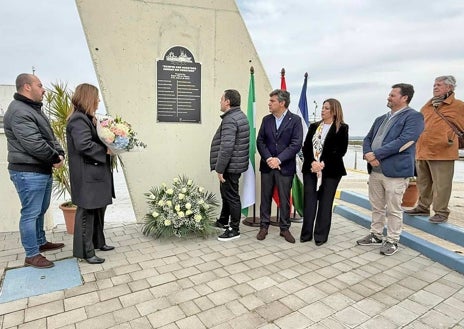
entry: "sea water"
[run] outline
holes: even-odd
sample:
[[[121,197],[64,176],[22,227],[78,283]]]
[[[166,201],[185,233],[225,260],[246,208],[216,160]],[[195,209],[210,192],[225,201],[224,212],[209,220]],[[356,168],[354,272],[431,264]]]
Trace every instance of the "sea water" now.
[[[344,158],[345,167],[348,169],[352,169],[367,172],[367,164],[365,160],[363,160],[362,145],[349,145],[348,150]],[[464,161],[460,160],[455,162],[455,168],[453,181],[458,182],[464,182]]]

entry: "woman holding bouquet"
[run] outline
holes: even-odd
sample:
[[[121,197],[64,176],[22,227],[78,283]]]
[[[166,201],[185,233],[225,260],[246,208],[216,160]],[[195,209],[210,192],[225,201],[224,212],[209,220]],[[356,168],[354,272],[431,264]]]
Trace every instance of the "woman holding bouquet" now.
[[[72,99],[72,111],[68,119],[66,131],[67,140],[72,201],[77,207],[73,246],[73,256],[85,260],[91,264],[100,264],[106,260],[95,255],[95,249],[106,251],[114,249],[114,247],[106,245],[103,229],[105,212],[107,205],[111,204],[114,191],[110,154],[105,145],[100,140],[97,134],[95,113],[99,102],[99,91],[95,86],[85,83],[77,86]]]

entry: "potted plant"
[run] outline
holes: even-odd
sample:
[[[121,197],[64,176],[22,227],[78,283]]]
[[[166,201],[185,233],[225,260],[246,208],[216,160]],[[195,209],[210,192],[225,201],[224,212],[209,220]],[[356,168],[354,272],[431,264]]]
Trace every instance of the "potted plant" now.
[[[415,177],[410,177],[409,180],[408,186],[405,191],[403,195],[402,204],[403,207],[414,207],[418,201],[419,193],[416,183],[416,177],[414,176]]]
[[[57,139],[67,155],[66,128],[67,118],[70,113],[72,105],[71,100],[72,96],[72,92],[67,88],[66,84],[60,83],[52,83],[51,88],[47,88],[47,91],[45,95],[44,108],[45,112],[49,117],[52,129]],[[71,190],[68,161],[65,161],[62,167],[53,169],[53,193],[56,198],[62,198],[66,199],[67,196],[71,196]],[[74,234],[74,226],[76,207],[71,201],[66,201],[60,205],[64,215],[67,232],[70,234]]]

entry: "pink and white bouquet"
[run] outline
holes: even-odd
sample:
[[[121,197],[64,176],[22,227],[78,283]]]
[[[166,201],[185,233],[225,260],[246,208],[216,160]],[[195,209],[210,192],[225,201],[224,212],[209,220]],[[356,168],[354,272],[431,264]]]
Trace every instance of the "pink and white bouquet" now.
[[[100,139],[114,154],[119,154],[124,152],[137,151],[146,148],[146,144],[140,141],[136,138],[136,132],[132,129],[130,124],[117,115],[115,118],[108,116],[105,116],[97,118],[97,132]]]

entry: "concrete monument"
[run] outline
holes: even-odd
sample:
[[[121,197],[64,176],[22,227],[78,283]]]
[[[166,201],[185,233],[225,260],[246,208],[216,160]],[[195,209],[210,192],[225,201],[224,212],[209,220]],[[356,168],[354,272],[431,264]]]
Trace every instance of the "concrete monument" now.
[[[211,1],[207,0],[142,1],[132,0],[76,0],[77,5],[107,110],[110,115],[120,115],[134,126],[140,139],[149,146],[141,152],[127,153],[122,155],[127,183],[138,221],[142,220],[147,210],[144,194],[152,187],[184,174],[206,189],[219,195],[217,176],[209,172],[209,149],[211,140],[220,120],[219,102],[224,89],[238,89],[242,96],[242,110],[246,111],[251,64],[255,70],[257,110],[255,122],[258,128],[263,116],[268,113],[267,105],[271,86],[234,0]],[[259,207],[259,189],[257,188],[257,204]],[[259,175],[257,173],[256,182],[259,188]],[[191,96],[182,98],[186,93]]]

